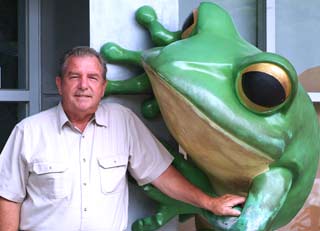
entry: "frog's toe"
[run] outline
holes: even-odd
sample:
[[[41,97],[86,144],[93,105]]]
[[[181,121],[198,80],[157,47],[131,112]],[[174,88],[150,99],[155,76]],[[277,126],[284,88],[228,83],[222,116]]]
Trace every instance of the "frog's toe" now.
[[[158,104],[154,98],[150,98],[152,99],[148,99],[143,102],[141,110],[142,110],[142,114],[145,118],[149,119],[153,119],[154,118],[160,114],[160,110]]]
[[[102,56],[105,60],[111,61],[116,60],[123,55],[123,48],[116,44],[109,42],[111,43],[107,43],[102,46],[100,52]]]
[[[147,27],[152,21],[157,20],[157,17],[155,12],[154,9],[149,6],[143,6],[139,8],[136,13],[136,19],[140,25],[146,26]]]
[[[157,216],[150,216],[145,218],[136,220],[132,225],[132,231],[151,231],[155,230],[159,228],[163,225],[160,218],[160,220],[157,219]]]

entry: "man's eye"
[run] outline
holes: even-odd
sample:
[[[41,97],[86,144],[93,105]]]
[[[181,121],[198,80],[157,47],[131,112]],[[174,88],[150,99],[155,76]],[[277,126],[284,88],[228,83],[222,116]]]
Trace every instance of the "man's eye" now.
[[[79,77],[80,76],[74,75],[69,76],[70,79],[75,79]]]
[[[97,81],[98,79],[98,77],[94,76],[89,76],[89,79]]]

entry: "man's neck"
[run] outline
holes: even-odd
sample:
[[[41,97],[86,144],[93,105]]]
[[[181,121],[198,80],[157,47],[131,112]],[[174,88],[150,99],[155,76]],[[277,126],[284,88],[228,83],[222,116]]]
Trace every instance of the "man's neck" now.
[[[72,125],[78,129],[82,132],[84,131],[87,125],[93,117],[94,115],[94,113],[90,114],[85,114],[79,113],[77,114],[65,112],[68,118]]]

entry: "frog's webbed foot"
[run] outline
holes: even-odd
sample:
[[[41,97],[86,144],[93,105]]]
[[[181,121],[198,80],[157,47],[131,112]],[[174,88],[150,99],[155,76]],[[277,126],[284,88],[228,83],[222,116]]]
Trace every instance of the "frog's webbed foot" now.
[[[164,28],[164,26],[158,22],[156,13],[155,13],[154,9],[149,6],[144,6],[139,8],[136,12],[136,19],[140,25],[141,25],[148,29],[150,33],[152,40],[156,46],[164,46],[181,39],[181,32],[179,31],[175,32],[171,32]]]

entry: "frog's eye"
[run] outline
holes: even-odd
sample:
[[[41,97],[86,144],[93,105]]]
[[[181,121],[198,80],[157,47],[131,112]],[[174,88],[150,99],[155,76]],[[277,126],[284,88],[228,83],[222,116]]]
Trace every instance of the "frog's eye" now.
[[[190,36],[197,22],[198,15],[198,11],[196,10],[194,10],[188,17],[184,23],[182,29],[182,36],[181,34],[182,39],[186,38]]]
[[[280,67],[274,64],[268,63],[259,63],[251,65],[243,70],[238,78],[236,83],[237,87],[237,92],[241,102],[247,107],[257,112],[263,113],[273,111],[281,107],[291,94],[292,87],[290,79],[286,72]]]

